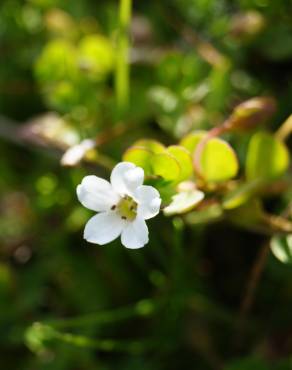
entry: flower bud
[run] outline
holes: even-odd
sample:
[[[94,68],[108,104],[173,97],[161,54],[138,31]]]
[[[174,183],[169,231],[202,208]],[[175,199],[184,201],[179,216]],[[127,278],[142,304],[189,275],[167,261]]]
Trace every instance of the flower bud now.
[[[276,109],[276,102],[274,98],[270,97],[255,97],[240,104],[236,106],[233,112],[228,120],[228,129],[251,129],[260,124],[265,122],[275,113]]]
[[[233,16],[231,21],[231,25],[230,32],[233,37],[240,40],[247,39],[256,35],[262,31],[266,23],[264,16],[260,12],[253,10],[251,10],[244,13],[239,13]]]

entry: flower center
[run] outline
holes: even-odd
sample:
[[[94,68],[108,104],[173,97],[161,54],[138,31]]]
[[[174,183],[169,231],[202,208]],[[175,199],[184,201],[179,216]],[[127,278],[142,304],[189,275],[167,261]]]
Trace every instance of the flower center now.
[[[117,205],[117,211],[121,217],[123,219],[127,220],[132,221],[136,218],[137,212],[137,203],[129,196],[124,196]]]

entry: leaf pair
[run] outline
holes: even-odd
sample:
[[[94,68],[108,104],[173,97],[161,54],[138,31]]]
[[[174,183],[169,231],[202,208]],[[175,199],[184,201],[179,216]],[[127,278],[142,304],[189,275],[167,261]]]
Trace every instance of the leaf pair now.
[[[210,182],[219,182],[226,181],[236,176],[239,168],[239,166],[236,154],[230,145],[224,140],[217,138],[211,138],[206,144],[203,150],[200,161],[201,161],[201,169],[205,181]],[[195,152],[199,143],[208,133],[204,131],[196,131],[189,134],[181,140],[180,144],[187,149],[194,155]]]
[[[174,145],[166,148],[165,146],[157,141],[144,139],[138,141],[124,153],[123,160],[131,162],[143,168],[147,176],[158,176],[167,181],[177,183],[185,180],[191,177],[193,173],[192,160],[189,152],[184,147]]]

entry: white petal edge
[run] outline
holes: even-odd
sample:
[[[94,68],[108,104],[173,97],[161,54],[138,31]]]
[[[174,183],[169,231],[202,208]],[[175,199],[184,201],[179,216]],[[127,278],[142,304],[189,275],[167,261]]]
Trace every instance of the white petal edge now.
[[[151,186],[145,185],[140,185],[135,191],[134,197],[138,204],[138,207],[137,212],[138,216],[146,220],[154,217],[159,213],[161,204],[161,199],[158,190]]]
[[[176,214],[181,214],[190,211],[204,199],[204,193],[201,191],[197,190],[194,190],[190,191],[180,192],[172,197],[172,201],[168,206],[164,208],[163,212],[166,216],[170,216]]]
[[[111,176],[111,183],[115,191],[122,196],[127,195],[133,196],[133,193],[137,187],[143,184],[144,178],[144,172],[142,168],[136,166],[132,163],[128,162],[122,162],[117,164],[112,171]]]
[[[122,231],[125,226],[125,221],[120,218],[115,212],[106,212],[104,213],[100,213],[92,217],[87,223],[85,227],[84,234],[84,239],[91,243],[94,243],[99,245],[103,245],[108,243],[119,237]]]
[[[127,248],[132,249],[136,249],[141,248],[146,244],[147,244],[149,240],[148,235],[148,228],[145,221],[138,217],[132,222],[127,224],[127,225],[124,229],[121,236],[121,241],[123,245]]]
[[[107,181],[94,175],[90,175],[83,178],[81,184],[77,186],[77,196],[82,205],[87,208],[94,211],[99,212],[108,211],[114,205],[116,205],[120,198],[113,190],[111,184]]]

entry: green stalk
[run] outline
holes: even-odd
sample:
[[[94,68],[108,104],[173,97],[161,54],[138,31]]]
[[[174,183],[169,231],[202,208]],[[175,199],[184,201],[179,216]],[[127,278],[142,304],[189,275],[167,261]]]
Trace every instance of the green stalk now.
[[[85,336],[68,333],[63,333],[55,331],[53,336],[51,340],[55,339],[73,346],[87,348],[93,348],[97,349],[101,351],[110,352],[122,352],[139,353],[151,349],[157,345],[150,341],[140,340],[140,339],[132,341],[119,340],[105,339],[93,339]]]
[[[43,324],[49,325],[54,328],[81,327],[96,325],[96,326],[104,324],[113,323],[133,318],[134,317],[148,317],[155,313],[159,309],[161,302],[154,300],[150,299],[146,299],[133,304],[134,305],[104,311],[100,311],[90,314],[70,318],[50,320],[48,320]]]
[[[129,60],[130,38],[129,31],[132,9],[132,0],[120,0],[119,15],[119,28],[117,46],[117,53],[116,72],[115,81],[116,95],[117,105],[119,116],[123,115],[128,108],[129,102],[129,74],[130,76]]]

